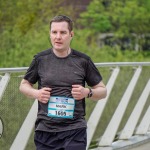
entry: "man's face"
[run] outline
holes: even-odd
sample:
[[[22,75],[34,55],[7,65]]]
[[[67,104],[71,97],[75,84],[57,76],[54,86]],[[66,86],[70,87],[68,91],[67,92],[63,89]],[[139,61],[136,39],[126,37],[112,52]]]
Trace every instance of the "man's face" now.
[[[52,22],[51,27],[50,33],[51,43],[54,49],[58,51],[63,51],[68,50],[73,34],[72,30],[71,33],[68,28],[68,23],[64,21],[65,22]]]

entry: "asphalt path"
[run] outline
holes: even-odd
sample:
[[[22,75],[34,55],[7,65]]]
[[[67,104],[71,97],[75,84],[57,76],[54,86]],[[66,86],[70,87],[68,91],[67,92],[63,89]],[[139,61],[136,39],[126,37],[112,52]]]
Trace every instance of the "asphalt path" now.
[[[129,149],[130,150],[150,150],[150,142],[149,142],[147,143],[146,143],[142,145],[140,145],[137,147]]]

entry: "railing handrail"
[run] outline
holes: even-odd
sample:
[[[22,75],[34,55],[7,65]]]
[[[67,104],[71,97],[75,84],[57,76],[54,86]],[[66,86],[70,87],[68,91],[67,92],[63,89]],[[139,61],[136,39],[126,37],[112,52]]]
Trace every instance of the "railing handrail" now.
[[[94,63],[96,66],[101,67],[106,67],[121,66],[150,66],[150,62],[104,62],[100,63]],[[10,73],[13,72],[23,72],[27,70],[29,68],[27,67],[13,67],[11,68],[0,68],[0,72],[6,73],[7,71],[7,73],[10,72]]]
[[[104,67],[108,67],[107,66],[109,67],[118,66],[149,66],[150,64],[150,62],[106,62],[104,63],[95,63],[96,66]]]

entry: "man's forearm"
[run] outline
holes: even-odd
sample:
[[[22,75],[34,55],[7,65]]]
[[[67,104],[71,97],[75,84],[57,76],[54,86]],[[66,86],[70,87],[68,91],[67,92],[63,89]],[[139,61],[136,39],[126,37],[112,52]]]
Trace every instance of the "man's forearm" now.
[[[93,100],[99,100],[105,98],[107,94],[107,91],[105,87],[98,87],[94,89],[94,88],[91,89],[93,93],[92,97],[90,98]]]
[[[24,80],[23,79],[20,85],[19,90],[25,95],[30,98],[36,99],[37,97],[38,90],[33,88],[34,87],[30,84],[29,83],[28,81]]]
[[[105,98],[107,95],[107,91],[106,87],[102,81],[100,83],[95,86],[94,85],[91,89],[93,94],[92,95],[91,99],[94,100],[99,100]]]

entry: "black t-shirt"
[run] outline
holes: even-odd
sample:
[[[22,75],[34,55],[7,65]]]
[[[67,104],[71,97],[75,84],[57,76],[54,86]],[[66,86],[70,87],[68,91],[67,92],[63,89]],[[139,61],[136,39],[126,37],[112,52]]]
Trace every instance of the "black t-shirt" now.
[[[58,57],[54,54],[52,49],[48,49],[48,50],[43,51],[36,55],[33,60],[30,66],[25,75],[24,79],[28,80],[30,83],[34,84],[38,81],[38,87],[39,89],[43,87],[48,87],[52,88],[51,95],[52,96],[60,96],[72,98],[71,89],[72,91],[72,85],[74,84],[78,84],[84,86],[86,82],[89,86],[94,86],[98,84],[102,79],[102,78],[98,70],[95,66],[94,64],[88,56],[82,53],[72,49],[70,54],[66,57],[62,58]],[[75,106],[73,118],[70,118],[72,119],[50,117],[47,115],[48,111],[48,104],[44,104],[40,102],[38,102],[38,112],[36,124],[36,130],[39,130],[51,132],[56,132],[70,130],[78,128],[86,127],[86,122],[84,117],[85,115],[85,99],[81,99],[83,100],[75,100]]]

